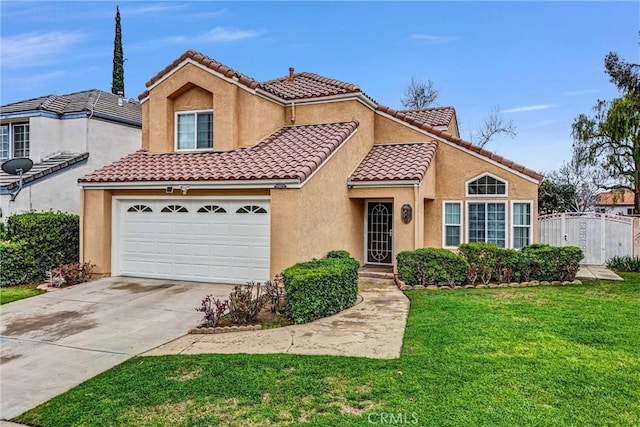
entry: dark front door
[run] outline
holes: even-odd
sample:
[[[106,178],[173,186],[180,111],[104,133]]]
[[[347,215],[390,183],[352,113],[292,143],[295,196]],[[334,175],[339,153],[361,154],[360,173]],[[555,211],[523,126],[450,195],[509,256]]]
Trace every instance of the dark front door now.
[[[371,264],[385,264],[389,265],[393,264],[393,204],[390,202],[368,202],[367,209],[367,242],[366,263]]]

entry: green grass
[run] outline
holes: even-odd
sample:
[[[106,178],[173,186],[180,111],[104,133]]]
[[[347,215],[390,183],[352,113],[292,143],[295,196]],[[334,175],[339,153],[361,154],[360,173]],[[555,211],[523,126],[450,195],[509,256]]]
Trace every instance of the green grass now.
[[[625,274],[626,283],[591,282],[583,286],[447,291],[409,291],[411,310],[404,340],[403,357],[394,360],[288,355],[213,355],[138,357],[128,361],[19,417],[18,421],[40,426],[203,426],[207,425],[260,426],[278,425],[361,426],[400,424],[427,426],[583,426],[640,426],[640,274]]]
[[[44,293],[44,291],[31,287],[15,286],[10,287],[0,287],[0,304],[4,304],[38,295]]]

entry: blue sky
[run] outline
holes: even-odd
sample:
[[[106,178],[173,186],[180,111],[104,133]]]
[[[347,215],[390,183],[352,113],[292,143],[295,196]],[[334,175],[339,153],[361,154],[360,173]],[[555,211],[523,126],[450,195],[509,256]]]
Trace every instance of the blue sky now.
[[[469,139],[470,132],[480,126],[491,107],[499,106],[505,118],[514,120],[519,136],[495,139],[486,148],[541,172],[555,169],[570,156],[572,121],[580,112],[589,113],[597,99],[612,99],[618,93],[604,72],[603,61],[608,51],[615,51],[628,61],[639,62],[640,2],[205,2],[71,1],[37,2],[1,0],[1,105],[53,93],[57,95],[94,88],[110,91],[111,82],[115,5],[119,4],[122,16],[126,96],[137,97],[145,88],[144,84],[187,49],[195,49],[256,79],[266,80],[286,75],[290,67],[357,84],[377,102],[400,110],[403,90],[412,77],[432,80],[441,93],[437,104],[456,107],[462,138]]]

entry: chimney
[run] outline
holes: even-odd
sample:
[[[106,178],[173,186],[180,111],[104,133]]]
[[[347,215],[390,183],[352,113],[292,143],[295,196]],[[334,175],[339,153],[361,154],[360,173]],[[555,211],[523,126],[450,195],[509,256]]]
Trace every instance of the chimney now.
[[[289,69],[289,73],[288,80],[289,82],[293,82],[294,80],[294,67],[290,67]]]
[[[118,106],[122,107],[123,105],[123,101],[124,95],[123,91],[118,91],[117,96],[118,94]]]

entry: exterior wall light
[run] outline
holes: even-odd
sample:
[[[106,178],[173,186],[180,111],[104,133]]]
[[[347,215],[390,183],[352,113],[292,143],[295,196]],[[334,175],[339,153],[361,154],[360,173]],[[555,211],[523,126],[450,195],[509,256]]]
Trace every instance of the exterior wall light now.
[[[401,208],[401,216],[403,223],[407,224],[411,222],[412,218],[412,209],[411,205],[407,204],[404,204]]]

